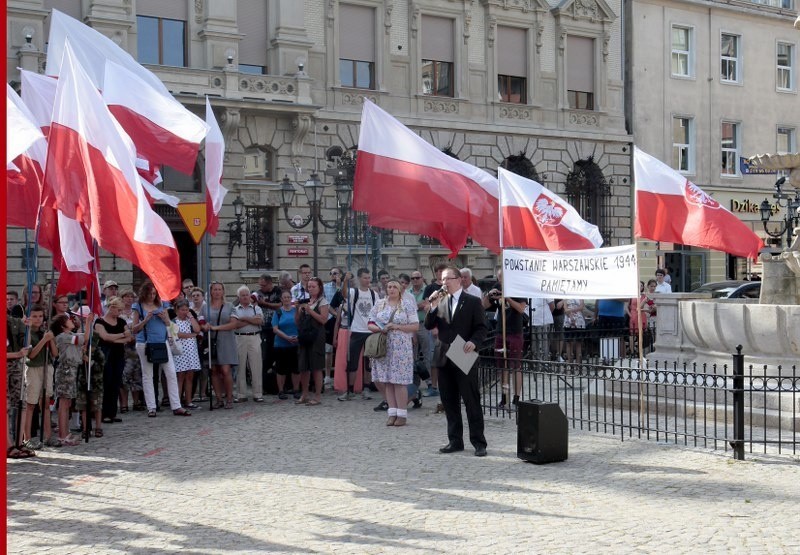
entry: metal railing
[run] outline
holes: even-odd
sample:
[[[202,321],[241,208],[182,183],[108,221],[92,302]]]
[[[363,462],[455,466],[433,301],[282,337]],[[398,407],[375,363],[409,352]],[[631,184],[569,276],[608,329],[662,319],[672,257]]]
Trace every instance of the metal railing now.
[[[569,363],[535,359],[507,360],[493,356],[482,356],[478,367],[484,413],[492,417],[515,418],[517,414],[513,395],[516,383],[523,384],[518,396],[524,400],[536,400],[558,404],[574,428],[619,436],[621,440],[635,438],[719,450],[732,450],[736,459],[744,459],[745,453],[798,454],[798,433],[800,429],[800,379],[796,367],[744,366],[744,354],[734,354],[730,365],[668,364],[647,360],[641,369],[637,358],[600,362]]]

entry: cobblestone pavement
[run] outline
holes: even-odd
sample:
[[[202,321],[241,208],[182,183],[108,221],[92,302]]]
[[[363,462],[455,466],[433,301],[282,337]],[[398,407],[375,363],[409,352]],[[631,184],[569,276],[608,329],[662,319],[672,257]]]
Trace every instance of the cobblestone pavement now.
[[[291,401],[239,404],[232,410],[198,411],[190,418],[174,418],[168,411],[151,420],[143,413],[123,414],[124,422],[105,426],[105,437],[77,447],[44,450],[34,459],[8,462],[8,550],[13,553],[302,553],[800,553],[800,463],[796,457],[768,457],[748,454],[747,462],[732,461],[731,455],[570,430],[569,461],[537,466],[516,459],[516,427],[512,420],[487,419],[488,458],[474,458],[472,450],[444,456],[437,451],[446,440],[444,415],[433,412],[429,398],[422,409],[410,412],[408,427],[386,428],[384,414],[371,411],[377,400],[340,402],[327,393],[320,407],[295,406]]]

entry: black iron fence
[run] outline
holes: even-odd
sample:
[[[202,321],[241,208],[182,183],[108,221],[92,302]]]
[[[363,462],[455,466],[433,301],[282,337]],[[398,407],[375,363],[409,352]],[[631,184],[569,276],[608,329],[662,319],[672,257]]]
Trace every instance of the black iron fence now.
[[[744,459],[745,451],[797,455],[800,426],[800,379],[796,367],[745,366],[742,353],[732,355],[731,363],[723,365],[669,364],[646,360],[642,368],[638,358],[568,362],[527,358],[519,360],[504,360],[501,352],[491,356],[482,356],[479,367],[484,413],[493,417],[516,418],[515,394],[524,400],[537,400],[559,404],[574,429],[617,435],[620,439],[637,438],[733,452],[736,459]]]

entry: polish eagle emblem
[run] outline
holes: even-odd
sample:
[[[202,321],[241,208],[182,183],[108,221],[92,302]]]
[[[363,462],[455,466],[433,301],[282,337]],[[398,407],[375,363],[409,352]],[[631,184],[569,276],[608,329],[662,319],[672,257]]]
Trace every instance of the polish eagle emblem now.
[[[537,223],[541,226],[558,226],[566,213],[566,209],[548,197],[541,193],[534,203],[533,208],[534,217]]]
[[[688,180],[686,180],[684,191],[684,195],[689,202],[696,205],[706,207],[712,209],[716,209],[720,208],[720,204],[708,195],[692,182]]]

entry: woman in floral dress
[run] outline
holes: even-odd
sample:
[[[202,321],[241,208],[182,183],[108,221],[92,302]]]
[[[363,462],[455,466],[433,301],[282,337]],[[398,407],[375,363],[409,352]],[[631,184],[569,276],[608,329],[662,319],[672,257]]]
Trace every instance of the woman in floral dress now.
[[[379,359],[371,359],[372,377],[374,381],[383,384],[385,397],[388,404],[388,426],[404,426],[407,420],[408,384],[412,384],[414,362],[412,338],[419,328],[419,321],[416,307],[412,302],[402,300],[402,287],[396,280],[390,280],[386,286],[387,296],[376,303],[370,312],[368,328],[374,333],[387,333],[386,355]]]

